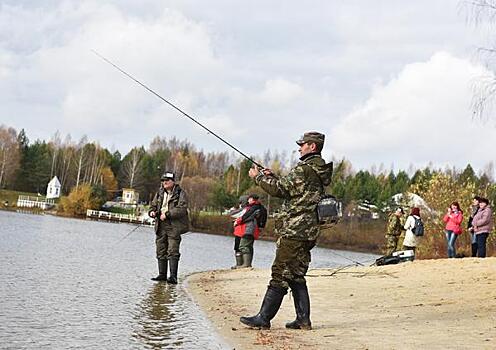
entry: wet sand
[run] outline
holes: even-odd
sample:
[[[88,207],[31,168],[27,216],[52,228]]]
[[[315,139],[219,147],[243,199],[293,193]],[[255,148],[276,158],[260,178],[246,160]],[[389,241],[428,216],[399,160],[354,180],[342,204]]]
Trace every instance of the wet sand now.
[[[233,349],[441,349],[496,349],[496,257],[483,259],[475,258],[424,260],[380,267],[354,267],[342,269],[318,269],[309,271],[307,281],[310,293],[313,331],[287,330],[284,325],[295,318],[293,302],[289,295],[285,297],[280,311],[274,319],[270,330],[253,330],[239,323],[239,316],[251,316],[258,312],[270,275],[270,270],[245,269],[241,270],[221,270],[195,274],[189,277],[187,286],[194,299],[205,312],[219,332]]]

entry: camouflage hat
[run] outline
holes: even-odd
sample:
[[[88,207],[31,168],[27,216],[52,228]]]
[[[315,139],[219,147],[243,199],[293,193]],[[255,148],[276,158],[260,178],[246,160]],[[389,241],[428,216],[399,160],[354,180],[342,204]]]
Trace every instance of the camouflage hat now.
[[[301,146],[305,143],[310,142],[318,144],[324,144],[325,136],[324,134],[317,132],[313,131],[311,132],[306,132],[300,139],[296,141],[297,144]]]

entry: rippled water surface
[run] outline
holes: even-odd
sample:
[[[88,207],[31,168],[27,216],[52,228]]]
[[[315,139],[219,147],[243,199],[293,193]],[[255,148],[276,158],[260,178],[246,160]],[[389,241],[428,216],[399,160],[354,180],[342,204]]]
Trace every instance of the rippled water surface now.
[[[131,225],[60,218],[47,215],[37,215],[0,211],[0,349],[225,349],[229,348],[216,334],[202,312],[191,300],[181,282],[187,274],[198,271],[227,268],[233,264],[233,239],[229,237],[191,233],[183,236],[179,269],[180,284],[176,286],[153,282],[149,279],[157,274],[154,246],[154,233],[150,227],[141,227],[124,239],[135,226]],[[371,255],[314,248],[312,252],[312,267],[328,267],[350,264],[352,260],[370,263],[375,257]],[[270,268],[276,246],[271,242],[256,241],[254,267]]]

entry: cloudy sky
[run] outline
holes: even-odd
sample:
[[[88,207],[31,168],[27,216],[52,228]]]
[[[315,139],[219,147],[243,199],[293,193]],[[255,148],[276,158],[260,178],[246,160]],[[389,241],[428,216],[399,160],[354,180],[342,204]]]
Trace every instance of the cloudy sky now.
[[[154,136],[187,138],[199,148],[208,151],[224,151],[227,147],[97,57],[91,50],[96,50],[249,154],[260,155],[267,149],[295,151],[294,140],[305,131],[316,130],[326,133],[325,157],[348,158],[356,169],[382,165],[395,170],[428,165],[464,167],[468,161],[480,170],[490,161],[496,145],[494,121],[473,120],[470,108],[475,80],[491,74],[476,58],[476,48],[484,44],[484,31],[466,22],[468,13],[457,0],[433,0],[399,1],[392,0],[252,1],[222,0],[200,1],[185,0],[55,1],[0,0],[0,124],[26,130],[31,140],[38,138],[48,140],[57,131],[76,140],[85,135],[106,147],[126,153],[132,146],[147,145]]]

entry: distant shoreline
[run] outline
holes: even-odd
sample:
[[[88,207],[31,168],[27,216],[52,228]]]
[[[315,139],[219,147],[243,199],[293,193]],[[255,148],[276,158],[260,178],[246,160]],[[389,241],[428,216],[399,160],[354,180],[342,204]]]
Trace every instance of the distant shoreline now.
[[[44,214],[49,215],[57,216],[65,218],[70,218],[83,220],[87,219],[97,221],[106,222],[121,223],[116,221],[102,220],[97,220],[89,218],[85,216],[81,216],[65,215],[52,210],[43,210],[34,208],[30,208],[8,207],[9,208],[0,207],[0,210],[14,212],[21,212],[25,213],[32,212],[33,214],[44,215]],[[317,241],[317,246],[321,248],[349,251],[360,253],[380,254],[380,252],[365,249],[365,248],[336,243],[329,244],[329,242],[323,241],[321,242]],[[217,235],[219,236],[234,237],[227,232],[214,232],[211,230],[193,227],[192,228],[192,232]],[[261,236],[259,240],[273,242],[277,240],[277,237],[269,236]],[[132,225],[138,225],[131,223],[126,223]]]

